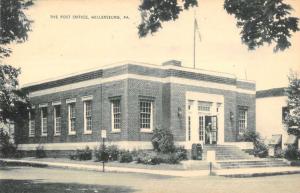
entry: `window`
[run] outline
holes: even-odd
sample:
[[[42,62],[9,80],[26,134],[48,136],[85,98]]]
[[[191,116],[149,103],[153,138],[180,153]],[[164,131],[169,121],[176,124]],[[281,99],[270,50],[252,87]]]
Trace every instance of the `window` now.
[[[198,101],[198,111],[205,112],[210,112],[212,104],[213,103],[209,102]]]
[[[91,133],[92,131],[92,102],[91,100],[87,100],[85,101],[84,102],[84,133]]]
[[[143,131],[152,131],[153,129],[153,102],[149,100],[140,100],[140,127],[142,130]]]
[[[202,141],[204,140],[204,116],[199,116],[199,140]]]
[[[61,131],[61,106],[59,105],[55,105],[54,108],[54,134],[56,135],[60,135]]]
[[[188,116],[188,141],[192,140],[191,139],[191,118],[192,117]]]
[[[286,120],[288,115],[289,115],[289,111],[288,107],[282,107],[282,122],[283,124]]]
[[[116,99],[111,101],[111,110],[112,114],[111,118],[112,122],[112,131],[118,132],[121,128],[121,106],[120,99]]]
[[[47,107],[41,107],[41,128],[42,132],[41,132],[43,136],[47,135],[47,115],[48,117]]]
[[[244,132],[247,128],[247,108],[239,108],[238,113],[239,113],[238,116],[238,125],[239,133],[244,133]]]
[[[69,134],[75,134],[76,132],[75,128],[76,116],[75,102],[73,103],[69,103],[68,106],[68,126]]]
[[[33,137],[35,134],[35,115],[33,111],[29,111],[29,123],[28,121],[29,125],[29,137]]]

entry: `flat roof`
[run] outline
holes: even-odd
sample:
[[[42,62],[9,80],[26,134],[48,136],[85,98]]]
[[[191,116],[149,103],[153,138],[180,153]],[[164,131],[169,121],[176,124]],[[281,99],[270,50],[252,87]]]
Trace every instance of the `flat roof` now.
[[[201,69],[196,69],[182,66],[164,65],[166,66],[153,64],[133,61],[121,61],[123,62],[119,62],[106,65],[102,66],[98,68],[89,69],[87,70],[69,74],[61,76],[43,80],[26,84],[22,85],[22,88],[29,87],[49,82],[66,79],[66,78],[70,78],[82,75],[87,74],[101,70],[103,70],[120,66],[129,64],[148,67],[152,68],[163,69],[168,70],[166,69],[171,69],[185,71],[190,72],[199,73],[216,76],[221,77],[236,79],[238,81],[253,83],[256,81],[238,79],[235,75],[228,73],[220,72],[216,71],[212,71]]]
[[[282,87],[278,88],[274,88],[265,90],[261,90],[256,92],[256,98],[274,97],[279,96],[287,96],[286,92],[285,91],[286,87]]]

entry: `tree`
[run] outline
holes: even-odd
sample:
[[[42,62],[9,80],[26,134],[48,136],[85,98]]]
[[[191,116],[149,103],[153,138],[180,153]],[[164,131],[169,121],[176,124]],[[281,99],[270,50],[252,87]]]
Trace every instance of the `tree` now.
[[[288,96],[288,113],[285,119],[285,122],[288,128],[288,133],[293,134],[299,137],[300,137],[300,80],[296,72],[290,72],[290,74],[288,77],[289,81],[289,85],[287,89],[286,88],[286,92]]]
[[[299,31],[298,24],[298,18],[290,17],[292,7],[281,0],[224,0],[224,8],[229,15],[234,15],[237,20],[237,27],[241,29],[241,39],[244,44],[246,44],[249,50],[253,50],[267,43],[268,44],[275,43],[274,51],[276,52],[280,50],[283,51],[291,46],[289,39],[291,36],[291,32]],[[142,20],[138,28],[139,37],[145,37],[149,34],[157,32],[159,28],[162,28],[162,22],[165,22],[178,19],[179,14],[184,10],[187,10],[192,7],[198,6],[197,0],[182,0],[180,5],[176,0],[143,0],[139,8],[141,14]]]
[[[1,0],[0,3],[0,47],[0,59],[7,57],[11,54],[12,50],[7,46],[11,43],[15,42],[19,43],[27,40],[28,33],[31,29],[30,28],[31,21],[27,18],[23,11],[33,4],[32,0]],[[27,96],[23,91],[19,89],[18,77],[21,71],[9,65],[3,64],[1,60],[0,69],[0,122],[8,123],[8,121],[12,121],[18,124],[24,124],[24,121],[27,120],[28,113],[28,109],[30,106],[29,100]]]
[[[30,105],[29,100],[27,96],[23,91],[18,88],[18,77],[20,73],[20,69],[17,69],[9,65],[0,65],[0,122],[2,122],[6,123],[10,121],[18,122],[18,124],[23,124],[26,119],[28,115],[28,109],[30,109]]]
[[[18,43],[23,42],[27,39],[28,35],[28,31],[30,31],[31,30],[30,25],[32,21],[29,20],[26,16],[23,11],[29,6],[33,4],[32,0],[1,0],[0,3],[0,54],[0,58],[8,57],[10,55],[12,51],[11,49],[7,47],[7,45],[13,42],[17,42]]]

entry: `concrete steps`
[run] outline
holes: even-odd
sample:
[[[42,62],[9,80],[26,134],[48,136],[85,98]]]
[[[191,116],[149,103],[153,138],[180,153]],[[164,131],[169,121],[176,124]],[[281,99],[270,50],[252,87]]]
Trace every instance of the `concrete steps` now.
[[[215,164],[217,168],[222,169],[228,169],[249,168],[274,167],[282,167],[289,166],[289,164],[286,160],[282,159],[265,159],[257,158],[252,155],[250,155],[245,152],[239,148],[235,146],[227,145],[204,145],[203,150],[203,159],[206,160],[207,152],[208,151],[212,150],[216,152],[216,162]]]
[[[217,167],[218,167],[222,169],[226,169],[243,168],[249,168],[268,167],[282,167],[289,166],[289,165],[285,160],[275,159],[266,160],[262,159],[263,160],[244,160],[234,161],[236,160],[218,161],[216,163]]]
[[[208,151],[212,150],[216,152],[216,160],[234,160],[251,159],[255,157],[253,156],[248,154],[243,151],[237,147],[236,146],[224,145],[205,145],[203,149],[203,159],[206,160],[207,152]]]

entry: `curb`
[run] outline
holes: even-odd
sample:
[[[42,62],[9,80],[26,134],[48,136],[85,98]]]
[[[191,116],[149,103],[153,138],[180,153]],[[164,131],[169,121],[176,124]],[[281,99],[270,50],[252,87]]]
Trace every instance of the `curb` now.
[[[284,175],[295,174],[299,174],[300,172],[300,171],[283,171],[279,172],[275,172],[261,173],[244,174],[233,174],[217,175],[219,176],[233,178],[243,178],[260,177],[271,176]]]

